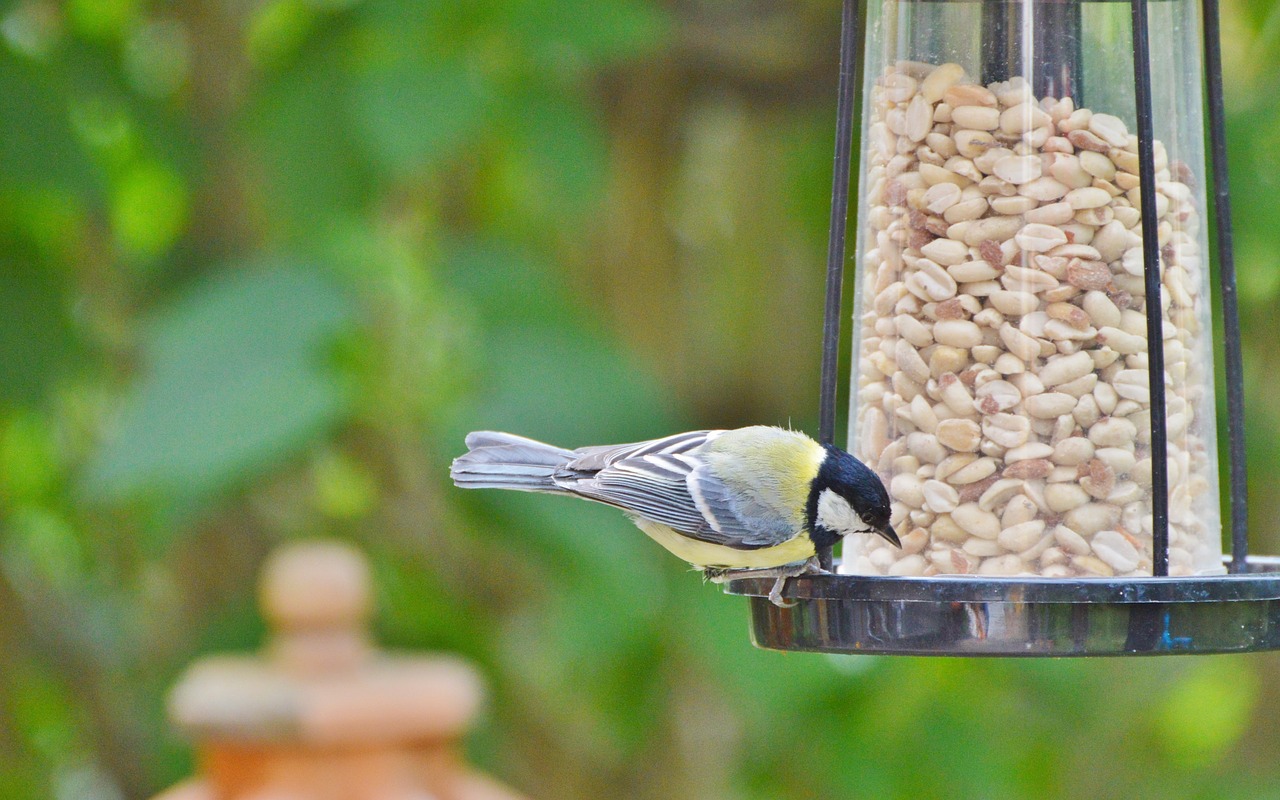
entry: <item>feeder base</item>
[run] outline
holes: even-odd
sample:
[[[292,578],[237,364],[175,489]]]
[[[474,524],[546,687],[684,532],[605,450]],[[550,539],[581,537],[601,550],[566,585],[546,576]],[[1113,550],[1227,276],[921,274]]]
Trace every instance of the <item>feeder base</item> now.
[[[765,649],[853,654],[1056,657],[1212,654],[1280,650],[1280,557],[1249,557],[1249,573],[1207,577],[1124,579],[977,578],[973,576],[911,578],[826,575],[801,576],[788,581],[782,595],[796,605],[780,608],[766,598],[775,581],[757,578],[733,580],[725,592],[750,598],[752,642]]]

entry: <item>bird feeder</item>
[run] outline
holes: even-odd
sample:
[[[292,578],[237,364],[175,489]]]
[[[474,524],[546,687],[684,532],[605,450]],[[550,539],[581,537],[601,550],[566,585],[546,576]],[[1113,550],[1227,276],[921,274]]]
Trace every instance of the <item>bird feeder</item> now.
[[[845,0],[822,379],[822,439],[832,440],[854,95],[861,82],[862,129],[857,224],[850,451],[878,472],[890,490],[901,549],[873,537],[847,537],[837,574],[793,578],[783,592],[795,605],[781,608],[767,601],[768,580],[736,580],[728,591],[750,596],[754,641],[767,648],[855,653],[1064,656],[1242,652],[1280,648],[1280,560],[1247,557],[1241,360],[1227,184],[1217,0],[869,0],[862,15],[855,0]],[[1228,419],[1231,553],[1223,560],[1214,382],[1213,300],[1220,304]],[[1210,264],[1208,195],[1214,200],[1216,260]],[[1206,108],[1210,141],[1208,170],[1202,133]]]
[[[265,568],[259,598],[274,632],[263,656],[220,656],[201,661],[188,670],[170,697],[170,714],[177,726],[196,742],[203,776],[170,789],[156,800],[521,800],[521,796],[467,767],[460,756],[458,744],[482,702],[482,685],[474,669],[456,658],[381,653],[372,646],[366,628],[372,605],[367,564],[358,553],[344,545],[312,542],[290,546],[274,554]]]

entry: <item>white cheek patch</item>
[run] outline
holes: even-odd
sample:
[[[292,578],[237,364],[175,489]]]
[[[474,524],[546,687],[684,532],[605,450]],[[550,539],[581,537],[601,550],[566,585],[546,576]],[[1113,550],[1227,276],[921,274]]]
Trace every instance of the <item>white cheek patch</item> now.
[[[833,490],[825,489],[820,493],[817,512],[817,523],[833,532],[844,535],[868,530],[871,526],[865,523],[847,501]]]

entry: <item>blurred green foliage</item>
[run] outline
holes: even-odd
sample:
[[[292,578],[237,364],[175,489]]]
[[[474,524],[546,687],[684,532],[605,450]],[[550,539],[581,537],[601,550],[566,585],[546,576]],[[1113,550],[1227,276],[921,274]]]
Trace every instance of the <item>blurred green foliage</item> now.
[[[804,0],[780,3],[632,0],[260,0],[250,1],[20,0],[0,10],[0,798],[141,799],[191,773],[190,752],[164,722],[163,695],[186,664],[208,652],[255,647],[263,634],[252,596],[255,570],[270,547],[297,536],[343,537],[371,553],[380,594],[379,637],[397,647],[453,649],[481,663],[493,685],[491,713],[471,744],[480,764],[540,798],[1277,797],[1280,662],[1272,656],[1153,661],[1033,662],[842,658],[764,653],[748,646],[744,603],[703,584],[608,509],[558,499],[453,491],[446,466],[472,427],[505,428],[571,445],[632,440],[690,427],[813,421],[834,94],[835,6]],[[1247,371],[1255,549],[1275,553],[1280,430],[1271,329],[1280,298],[1278,193],[1280,14],[1268,0],[1234,0],[1223,9]]]

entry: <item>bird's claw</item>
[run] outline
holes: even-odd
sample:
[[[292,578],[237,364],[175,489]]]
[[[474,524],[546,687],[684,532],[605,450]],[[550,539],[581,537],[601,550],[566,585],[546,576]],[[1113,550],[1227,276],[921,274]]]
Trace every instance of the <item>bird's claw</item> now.
[[[705,578],[713,582],[724,583],[741,578],[774,578],[774,583],[767,596],[774,605],[781,608],[793,608],[798,603],[783,599],[783,593],[788,579],[801,576],[831,574],[821,568],[816,557],[799,564],[794,564],[782,567],[761,569],[753,568],[730,569],[722,568],[703,568]]]
[[[830,575],[835,573],[823,568],[816,555],[805,562],[799,575]]]
[[[782,608],[791,608],[797,605],[796,602],[783,599],[782,592],[786,582],[790,576],[780,576],[776,578],[773,586],[768,594],[768,599],[776,606]]]

